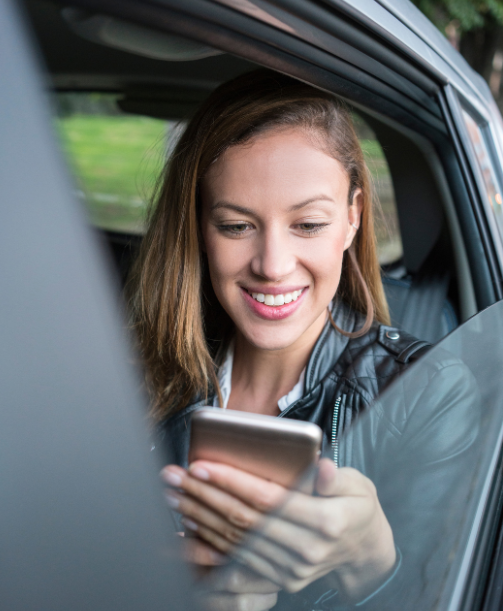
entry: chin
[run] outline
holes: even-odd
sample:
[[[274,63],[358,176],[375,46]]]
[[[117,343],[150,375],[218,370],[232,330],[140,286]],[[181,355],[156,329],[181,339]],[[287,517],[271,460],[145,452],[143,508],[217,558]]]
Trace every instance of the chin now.
[[[282,332],[279,330],[271,330],[271,328],[267,328],[265,329],[248,329],[242,332],[247,341],[256,348],[264,350],[270,350],[272,351],[285,349],[294,344],[303,334],[304,329],[297,332]]]

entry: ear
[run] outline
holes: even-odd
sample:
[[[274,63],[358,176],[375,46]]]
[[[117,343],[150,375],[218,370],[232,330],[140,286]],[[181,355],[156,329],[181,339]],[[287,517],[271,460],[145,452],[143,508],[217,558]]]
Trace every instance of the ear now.
[[[354,191],[352,202],[348,208],[348,227],[347,234],[344,246],[344,250],[347,250],[351,245],[357,232],[360,228],[362,211],[363,209],[363,194],[360,188],[359,188]]]

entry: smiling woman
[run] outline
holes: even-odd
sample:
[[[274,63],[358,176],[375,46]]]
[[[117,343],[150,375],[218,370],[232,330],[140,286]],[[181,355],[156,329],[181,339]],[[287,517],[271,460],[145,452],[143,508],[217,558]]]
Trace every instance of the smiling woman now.
[[[314,335],[318,336],[325,321],[327,304],[335,294],[340,276],[333,271],[341,269],[343,252],[350,246],[359,224],[361,215],[361,189],[356,190],[348,206],[349,180],[341,164],[318,147],[304,130],[288,128],[255,137],[249,146],[235,146],[225,152],[211,167],[202,183],[202,233],[207,253],[212,284],[218,299],[234,321],[244,310],[240,306],[243,298],[260,318],[276,321],[285,319],[295,327],[301,318],[306,329],[315,324]],[[280,328],[283,343],[290,344],[292,339],[286,336],[286,322]],[[269,325],[264,325],[265,343],[271,338]],[[245,199],[248,206],[227,203]],[[246,325],[245,320],[237,326],[242,330]],[[257,324],[249,332],[258,333]],[[264,348],[280,348],[264,344]]]
[[[236,546],[286,494],[285,488],[226,465],[204,462],[187,465],[190,414],[201,404],[314,422],[323,429],[323,455],[315,486],[317,496],[296,493],[291,509],[267,537],[257,556],[242,560],[236,579],[245,580],[238,592],[220,583],[211,596],[211,608],[225,610],[248,604],[255,609],[270,609],[276,602],[278,589],[295,593],[329,576],[337,592],[337,604],[359,604],[375,598],[400,570],[402,556],[369,475],[375,464],[376,448],[383,448],[401,430],[401,449],[418,442],[418,430],[406,426],[401,408],[389,416],[377,411],[370,444],[367,433],[354,437],[350,451],[338,456],[338,441],[343,424],[370,410],[372,401],[423,352],[428,345],[390,327],[378,263],[368,171],[346,105],[324,92],[265,70],[243,75],[216,90],[189,123],[170,160],[136,268],[132,306],[152,397],[152,416],[158,423],[159,445],[168,444],[176,462],[162,472],[171,488],[167,500],[183,517],[182,525],[197,535],[186,541],[187,556],[198,565],[215,566],[236,552]],[[438,476],[447,483],[453,479],[449,456],[464,455],[446,436],[436,449],[439,464],[446,465]],[[472,391],[460,384],[456,400],[444,400],[443,416],[429,419],[437,427],[450,426],[458,400]],[[475,426],[467,418],[458,435],[470,439]],[[442,378],[440,363],[432,368],[431,377]],[[437,511],[438,499],[430,496],[431,511]],[[408,524],[415,520],[411,506]]]
[[[220,365],[237,323],[221,298],[214,258],[204,256],[205,245],[200,243],[201,230],[210,247],[217,235],[235,240],[238,233],[247,234],[253,225],[250,214],[261,215],[252,244],[260,247],[261,254],[250,259],[252,284],[247,281],[253,292],[262,293],[266,284],[287,294],[285,279],[299,283],[292,291],[306,288],[302,261],[292,275],[298,248],[300,259],[317,254],[324,264],[323,296],[312,285],[308,299],[292,321],[283,318],[281,329],[293,328],[305,316],[316,298],[318,319],[336,294],[354,310],[366,316],[359,329],[346,329],[350,334],[367,332],[374,319],[386,324],[390,320],[382,286],[376,248],[373,207],[367,167],[346,106],[332,96],[271,72],[255,71],[218,88],[190,122],[169,163],[137,265],[133,301],[139,336],[151,379],[155,416],[160,418],[187,405],[198,394],[208,396],[219,389],[214,367]],[[280,213],[291,237],[289,249],[285,250],[283,232],[277,229]],[[261,310],[274,318],[280,313],[266,305]],[[261,332],[275,332],[257,318]],[[225,173],[214,193],[212,187],[224,168]],[[289,264],[292,270],[268,269]],[[264,218],[265,210],[276,219]],[[234,256],[230,249],[222,257]]]
[[[361,187],[353,187],[351,196],[348,175],[339,161],[324,151],[319,140],[308,127],[275,126],[272,130],[255,136],[245,144],[232,146],[213,163],[203,179],[201,189],[201,231],[213,289],[219,302],[236,326],[233,390],[228,408],[278,414],[278,399],[294,387],[306,363],[306,358],[327,322],[327,307],[336,293],[339,284],[344,253],[351,245],[361,222],[363,197]],[[251,349],[259,355],[260,365],[250,371],[248,362]],[[370,298],[366,326],[372,322],[373,308]],[[282,358],[283,364],[280,371],[271,364]],[[276,369],[275,376],[263,375],[272,368]]]

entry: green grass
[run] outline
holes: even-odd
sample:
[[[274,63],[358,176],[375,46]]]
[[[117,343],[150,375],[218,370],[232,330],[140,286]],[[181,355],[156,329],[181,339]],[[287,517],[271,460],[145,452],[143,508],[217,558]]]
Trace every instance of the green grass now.
[[[78,187],[85,193],[92,222],[99,226],[113,229],[138,231],[142,229],[145,213],[145,204],[150,197],[155,181],[162,169],[166,138],[166,123],[155,119],[125,116],[74,115],[69,117],[57,119],[57,128],[65,151],[76,178]]]

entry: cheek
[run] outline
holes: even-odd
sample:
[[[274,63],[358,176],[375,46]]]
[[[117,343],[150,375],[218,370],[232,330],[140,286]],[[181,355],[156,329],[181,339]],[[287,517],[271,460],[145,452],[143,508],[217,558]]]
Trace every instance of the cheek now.
[[[344,247],[346,234],[341,232],[335,232],[332,235],[312,240],[313,245],[306,245],[303,259],[315,280],[323,283],[330,291],[329,287],[336,289],[339,281],[344,252]]]
[[[226,281],[232,281],[245,268],[249,261],[249,256],[246,245],[243,240],[233,240],[227,239],[218,232],[210,230],[205,236],[205,244],[211,278],[214,289],[217,295],[222,293],[226,285]]]

